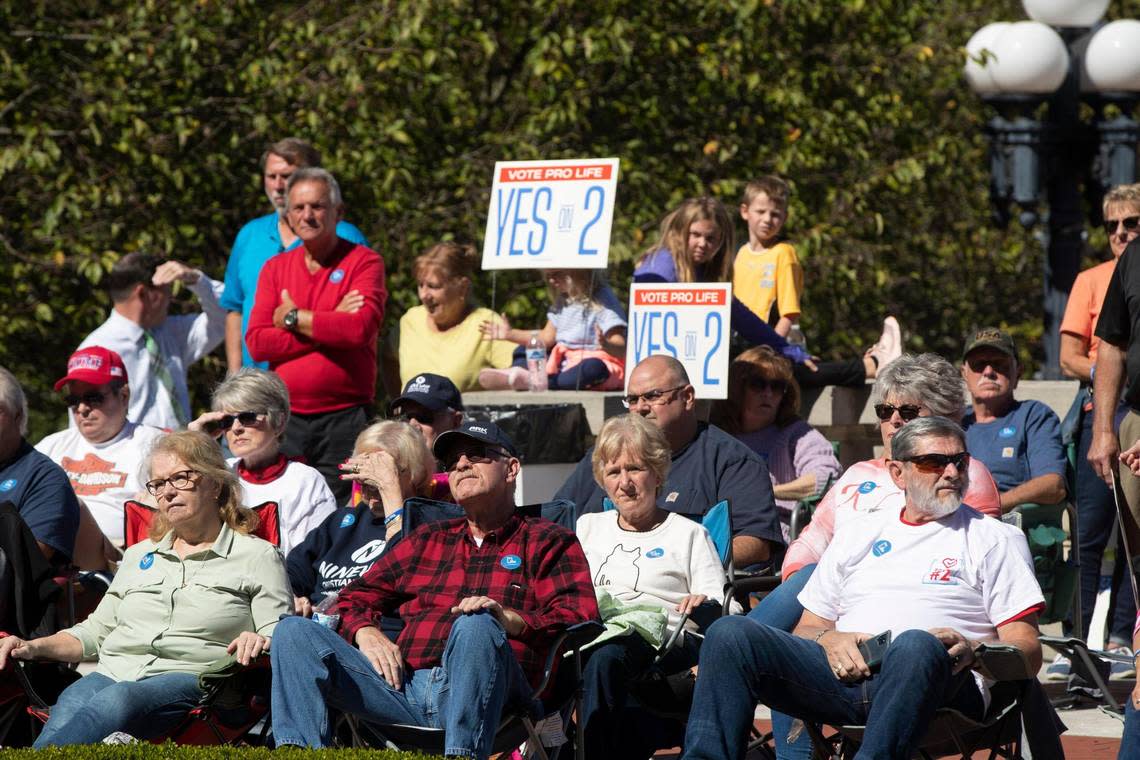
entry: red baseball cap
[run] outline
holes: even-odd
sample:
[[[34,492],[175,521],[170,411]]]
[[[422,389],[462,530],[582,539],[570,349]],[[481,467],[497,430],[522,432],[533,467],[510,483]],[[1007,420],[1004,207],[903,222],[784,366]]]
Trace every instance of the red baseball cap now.
[[[54,390],[58,391],[68,382],[79,381],[98,386],[117,381],[128,382],[127,371],[119,354],[101,346],[92,346],[75,351],[68,360],[67,375],[55,383]]]

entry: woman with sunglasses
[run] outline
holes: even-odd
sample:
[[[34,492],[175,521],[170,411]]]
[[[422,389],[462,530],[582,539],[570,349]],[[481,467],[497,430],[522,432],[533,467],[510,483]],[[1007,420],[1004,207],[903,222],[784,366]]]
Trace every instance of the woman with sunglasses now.
[[[146,462],[146,489],[157,501],[158,513],[150,528],[150,538],[128,548],[110,587],[95,611],[84,622],[47,637],[28,640],[12,637],[0,638],[0,668],[6,667],[8,657],[73,662],[99,660],[95,670],[64,689],[34,747],[46,746],[96,743],[119,730],[143,740],[160,737],[178,724],[200,699],[199,675],[230,654],[243,666],[267,652],[278,619],[292,608],[280,553],[268,543],[250,535],[258,517],[239,503],[239,484],[216,443],[203,433],[184,431],[158,438]]]
[[[289,394],[284,382],[275,373],[253,368],[243,368],[216,387],[212,400],[212,411],[202,415],[188,426],[190,430],[200,430],[217,437],[224,436],[228,449],[235,456],[228,460],[240,479],[242,505],[252,508],[271,501],[278,505],[282,552],[287,554],[329,515],[336,511],[336,500],[320,472],[305,464],[288,460],[279,450],[289,416]]]
[[[789,526],[791,511],[799,500],[819,495],[829,482],[840,475],[842,468],[826,438],[799,417],[800,388],[793,376],[791,363],[768,346],[756,346],[742,353],[732,363],[729,370],[727,399],[713,403],[710,421],[736,437],[767,460],[785,540],[789,538]]]
[[[818,505],[809,524],[789,546],[782,564],[782,583],[748,614],[752,620],[791,631],[803,610],[797,598],[836,532],[851,521],[882,515],[900,514],[905,502],[905,494],[893,483],[886,465],[891,455],[891,440],[904,425],[918,417],[941,416],[960,423],[965,411],[965,389],[961,373],[945,359],[932,353],[917,355],[904,354],[885,367],[876,379],[872,394],[883,446],[882,457],[853,464],[828,491]],[[989,472],[980,461],[970,458],[966,465],[969,484],[962,502],[1000,520],[1001,513],[999,492]],[[810,758],[811,744],[805,731],[794,744],[786,742],[792,719],[779,713],[772,713],[778,758]],[[935,470],[946,467],[946,462],[924,461],[914,463],[916,467]]]
[[[711,197],[688,198],[663,219],[658,242],[642,256],[634,272],[634,283],[732,282],[732,261],[728,252],[734,248],[734,228],[727,210],[721,202]],[[801,347],[791,345],[760,317],[734,297],[731,306],[732,329],[754,345],[767,345],[792,361],[795,376],[801,387],[822,387],[830,385],[862,387],[868,379],[873,379],[879,369],[901,354],[901,338],[897,321],[891,316],[884,321],[884,331],[877,343],[860,358],[834,362],[815,362]]]

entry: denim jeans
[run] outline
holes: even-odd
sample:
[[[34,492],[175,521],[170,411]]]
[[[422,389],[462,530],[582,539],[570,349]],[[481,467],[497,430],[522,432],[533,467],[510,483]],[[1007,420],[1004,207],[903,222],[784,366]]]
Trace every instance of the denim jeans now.
[[[1127,700],[1123,733],[1120,748],[1116,760],[1140,760],[1140,714],[1137,710],[1129,693]]]
[[[197,703],[202,693],[198,686],[198,675],[188,673],[167,673],[135,681],[116,681],[96,671],[81,678],[62,692],[34,746],[40,748],[55,745],[87,744],[100,742],[111,733],[122,731],[141,739],[159,738],[175,727]]]
[[[974,718],[983,717],[983,699],[969,670],[953,676],[951,661],[943,645],[933,635],[921,630],[903,631],[887,649],[880,671],[865,681],[851,685],[840,681],[832,673],[823,648],[814,642],[736,616],[719,619],[710,629],[701,651],[696,691],[685,740],[685,758],[743,758],[757,701],[814,723],[867,725],[858,758],[909,758],[938,707],[951,706]]]
[[[746,616],[753,621],[790,632],[798,622],[804,609],[798,600],[798,594],[806,585],[816,566],[816,562],[804,566],[772,591]],[[812,752],[811,738],[806,731],[801,732],[794,743],[787,740],[794,719],[786,713],[773,710],[771,718],[778,760],[810,760]]]
[[[490,613],[459,616],[452,626],[440,666],[406,673],[402,689],[392,688],[358,649],[324,626],[304,618],[292,617],[282,620],[276,628],[271,653],[273,671],[272,692],[273,730],[276,743],[312,747],[329,746],[332,740],[329,707],[378,724],[406,724],[445,729],[445,755],[484,758],[489,756],[504,705],[530,702],[531,688],[509,645],[505,631]]]

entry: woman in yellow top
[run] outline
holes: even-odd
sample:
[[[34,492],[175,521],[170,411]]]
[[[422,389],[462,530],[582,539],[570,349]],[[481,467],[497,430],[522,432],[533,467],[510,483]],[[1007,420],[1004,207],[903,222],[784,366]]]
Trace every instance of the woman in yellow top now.
[[[245,665],[270,648],[270,638],[280,615],[292,612],[292,598],[280,555],[271,544],[249,535],[258,517],[240,504],[241,488],[236,475],[228,468],[216,442],[200,432],[175,432],[157,440],[149,457],[147,490],[157,498],[158,512],[149,539],[129,548],[104,599],[86,621],[50,636],[29,640],[12,637],[0,639],[0,669],[7,665],[8,657],[72,662],[99,659],[97,669],[65,689],[34,747],[96,743],[118,730],[145,739],[161,736],[174,727],[201,698],[197,676],[228,653]]]
[[[400,387],[421,373],[433,373],[449,378],[461,392],[480,389],[478,378],[479,370],[490,367],[502,369],[510,366],[515,345],[509,341],[488,339],[483,336],[479,325],[496,317],[490,309],[473,306],[470,296],[473,274],[478,263],[478,254],[472,246],[445,242],[433,246],[415,260],[413,269],[421,305],[409,309],[399,321],[398,348]]]

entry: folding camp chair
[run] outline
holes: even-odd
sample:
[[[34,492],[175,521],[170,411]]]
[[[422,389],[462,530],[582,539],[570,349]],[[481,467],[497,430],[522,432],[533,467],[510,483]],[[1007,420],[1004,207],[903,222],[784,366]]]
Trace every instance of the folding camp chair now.
[[[150,528],[156,513],[156,508],[134,500],[129,500],[124,503],[124,546],[129,547],[148,537]],[[254,535],[271,543],[276,546],[280,546],[279,506],[276,502],[268,501],[251,508],[257,515],[259,519],[257,528],[253,531]]]

